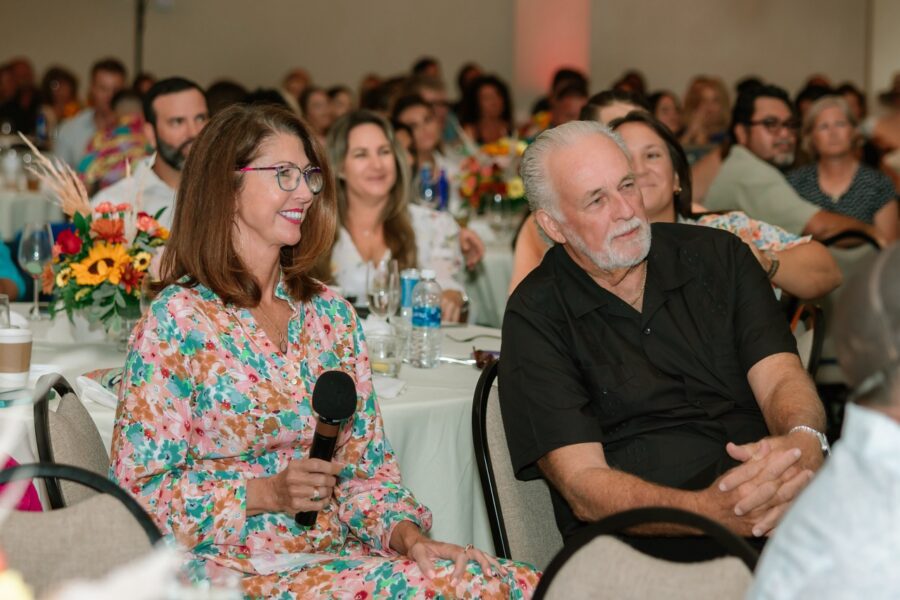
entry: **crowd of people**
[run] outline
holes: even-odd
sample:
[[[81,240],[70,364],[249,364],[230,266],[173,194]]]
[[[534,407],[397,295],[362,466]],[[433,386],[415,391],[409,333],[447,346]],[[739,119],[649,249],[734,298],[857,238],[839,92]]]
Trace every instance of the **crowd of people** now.
[[[459,69],[452,102],[438,60],[425,56],[399,77],[366,76],[358,87],[318,88],[304,69],[291,70],[277,88],[250,90],[225,79],[204,87],[186,78],[138,74],[129,88],[125,66],[111,58],[93,64],[85,105],[80,104],[77,78],[61,66],[49,69],[38,88],[29,61],[17,58],[0,67],[0,127],[29,134],[76,170],[93,194],[92,203],[129,201],[136,196],[173,233],[156,266],[161,291],[131,336],[113,438],[110,477],[138,498],[163,531],[191,550],[190,573],[202,580],[221,567],[242,572],[245,593],[254,597],[336,596],[366,590],[416,596],[529,597],[540,575],[533,567],[426,537],[432,515],[405,486],[382,425],[362,328],[352,301],[365,305],[366,263],[392,257],[403,268],[433,268],[442,289],[441,310],[445,321],[466,320],[464,274],[484,255],[483,241],[449,214],[419,200],[423,177],[458,175],[461,158],[506,137],[529,143],[519,166],[529,206],[515,239],[513,275],[503,324],[500,399],[516,476],[549,481],[558,526],[566,539],[589,523],[628,508],[669,505],[709,516],[762,549],[774,532],[771,554],[790,558],[812,552],[824,498],[805,501],[804,491],[829,454],[825,415],[776,295],[814,301],[838,289],[846,277],[825,245],[870,243],[884,249],[869,294],[895,280],[900,168],[900,80],[880,97],[887,114],[870,118],[864,93],[815,74],[795,97],[768,81],[746,77],[731,94],[720,78],[700,75],[688,84],[683,100],[669,90],[650,91],[639,71],[628,71],[610,87],[592,95],[584,73],[560,68],[526,122],[516,122],[508,84],[471,62]],[[893,362],[855,358],[867,342],[846,329],[836,343],[850,382],[869,385],[852,411],[854,444],[863,447],[865,431],[897,438]],[[352,376],[358,408],[341,434],[333,463],[307,458],[315,430],[311,393],[321,373],[336,369]],[[628,542],[651,554],[676,560],[709,558],[717,548],[676,528],[653,526],[629,532]],[[781,597],[775,582],[789,581],[802,596],[801,567],[785,568],[766,552],[754,590],[761,597]],[[321,555],[292,569],[261,573],[252,558],[260,554]],[[821,484],[835,486],[851,467],[848,449]],[[0,292],[19,286],[0,254]],[[319,510],[315,528],[300,528],[292,514]],[[834,569],[836,552],[813,564],[820,574]],[[785,512],[791,525],[790,547],[777,534]],[[880,317],[889,327],[885,338],[896,355],[893,321]],[[854,301],[897,309],[865,294]],[[852,314],[874,333],[875,321]]]

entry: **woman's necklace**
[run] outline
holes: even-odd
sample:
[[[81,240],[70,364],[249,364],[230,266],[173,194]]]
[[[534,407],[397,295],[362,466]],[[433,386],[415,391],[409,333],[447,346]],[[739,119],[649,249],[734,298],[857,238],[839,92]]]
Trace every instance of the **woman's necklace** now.
[[[282,354],[286,354],[288,347],[287,340],[284,332],[281,327],[274,325],[267,314],[263,311],[261,307],[257,307],[257,313],[263,318],[267,325],[277,333],[278,339],[278,348]]]

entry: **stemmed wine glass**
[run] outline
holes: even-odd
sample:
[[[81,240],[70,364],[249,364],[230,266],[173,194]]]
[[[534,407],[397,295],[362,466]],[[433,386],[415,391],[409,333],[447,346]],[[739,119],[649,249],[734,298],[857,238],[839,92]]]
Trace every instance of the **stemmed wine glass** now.
[[[41,275],[46,264],[52,259],[53,235],[49,223],[37,223],[33,222],[27,224],[23,232],[18,248],[18,261],[20,266],[32,277],[34,285],[33,306],[30,312],[30,320],[42,320],[39,310],[38,299],[41,287],[40,282]]]
[[[382,260],[378,261],[369,261],[367,265],[366,290],[369,309],[371,313],[383,319],[389,315],[394,315],[399,307],[400,299],[400,281],[398,264],[396,260]]]

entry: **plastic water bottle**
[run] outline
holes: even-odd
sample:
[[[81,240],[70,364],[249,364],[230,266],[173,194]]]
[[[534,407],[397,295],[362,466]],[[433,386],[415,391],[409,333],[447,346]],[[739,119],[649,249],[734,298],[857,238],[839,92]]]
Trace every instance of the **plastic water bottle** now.
[[[445,170],[441,168],[438,184],[438,205],[437,210],[442,211],[447,211],[449,202],[449,181]]]
[[[440,325],[441,315],[441,288],[435,280],[435,271],[430,269],[423,269],[420,273],[421,278],[413,290],[412,303],[413,310],[412,319],[412,329],[410,343],[410,364],[415,367],[422,368],[433,368],[438,366],[441,349],[441,342],[442,334]]]
[[[435,187],[432,178],[432,172],[430,166],[426,164],[421,167],[419,174],[420,178],[420,185],[419,194],[421,202],[424,205],[433,208],[437,199],[435,195]]]

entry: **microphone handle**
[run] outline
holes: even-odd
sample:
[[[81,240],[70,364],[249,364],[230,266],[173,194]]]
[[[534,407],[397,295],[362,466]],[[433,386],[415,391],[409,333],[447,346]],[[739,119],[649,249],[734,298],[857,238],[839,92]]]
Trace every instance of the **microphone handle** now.
[[[327,423],[320,420],[316,428],[312,445],[310,452],[310,458],[316,458],[330,462],[333,456],[337,439],[337,435],[339,430],[339,425]],[[300,527],[309,528],[314,526],[317,519],[317,511],[304,511],[295,514],[295,521]]]

